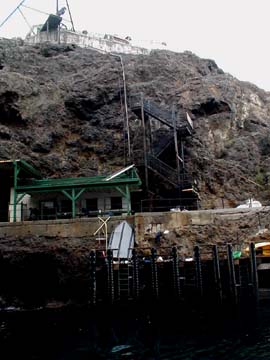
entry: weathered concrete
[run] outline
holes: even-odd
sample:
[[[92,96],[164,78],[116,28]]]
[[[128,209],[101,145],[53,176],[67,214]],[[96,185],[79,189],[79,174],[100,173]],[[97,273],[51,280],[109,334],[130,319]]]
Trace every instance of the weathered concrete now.
[[[167,229],[167,233],[182,234],[183,231],[188,232],[194,231],[200,233],[202,228],[209,232],[209,226],[232,226],[237,230],[237,223],[239,228],[246,228],[247,225],[252,226],[251,222],[255,223],[253,232],[257,229],[257,217],[261,214],[265,217],[270,210],[270,208],[264,207],[265,208],[241,209],[227,209],[195,211],[152,213],[141,213],[131,216],[119,216],[111,217],[108,223],[108,234],[110,234],[113,230],[121,221],[126,220],[134,227],[136,236],[137,244],[154,238],[157,232],[163,233]],[[96,218],[81,218],[79,219],[74,219],[39,221],[30,221],[14,223],[0,223],[0,238],[9,237],[18,237],[41,236],[64,238],[84,238],[86,237],[93,238],[95,232],[102,223]]]
[[[58,220],[36,221],[31,221],[12,223],[0,223],[0,237],[18,237],[41,236],[69,238],[74,237],[78,238],[89,237],[93,237],[95,232],[101,224],[101,221],[96,218],[84,218],[82,219],[70,219]],[[123,216],[119,217],[115,216],[110,219],[108,223],[108,233],[111,233],[115,226],[117,226],[121,221],[126,220],[133,226],[133,217]]]

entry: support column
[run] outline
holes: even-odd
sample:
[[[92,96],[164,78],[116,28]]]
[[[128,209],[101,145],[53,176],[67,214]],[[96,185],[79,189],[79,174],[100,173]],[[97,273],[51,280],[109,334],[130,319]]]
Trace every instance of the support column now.
[[[116,187],[117,191],[119,191],[127,201],[127,206],[128,214],[132,213],[131,212],[131,201],[129,185],[125,185],[125,192],[121,187],[117,186]]]
[[[233,304],[237,304],[238,300],[236,283],[235,270],[231,244],[228,244],[227,247],[227,251],[228,269],[229,273],[230,289],[230,293]]]
[[[156,249],[152,248],[151,251],[151,268],[152,286],[152,295],[154,300],[158,300],[159,295],[158,278],[157,265],[156,260],[157,256]]]
[[[178,184],[179,190],[180,188],[180,161],[178,145],[178,139],[177,132],[176,121],[175,106],[173,106],[172,111],[172,118],[174,133],[174,142],[175,146],[176,164],[177,168]]]
[[[134,248],[132,251],[133,275],[133,299],[136,300],[139,298],[140,287],[139,284],[139,272],[138,259],[137,252]]]
[[[146,130],[145,124],[144,109],[144,103],[143,94],[141,94],[141,114],[143,133],[143,141],[144,159],[145,174],[145,178],[146,190],[148,194],[149,187],[149,183],[148,168],[147,149]]]
[[[96,255],[95,251],[91,251],[90,254],[90,303],[91,305],[95,305],[96,303]]]
[[[220,305],[222,302],[222,287],[221,280],[220,265],[219,260],[218,249],[217,245],[213,245],[212,252],[213,265],[214,269],[215,287],[216,292],[218,301]]]
[[[110,304],[112,304],[114,301],[114,285],[113,266],[113,252],[110,248],[107,252],[107,283],[108,299]]]
[[[254,298],[256,302],[257,304],[259,300],[258,287],[258,277],[256,259],[256,254],[255,247],[254,243],[251,243],[250,246],[250,252],[251,270],[251,280]]]
[[[199,246],[195,246],[194,249],[194,255],[195,267],[196,285],[197,292],[200,297],[202,297],[203,293],[202,273],[201,263],[201,259]]]
[[[13,202],[13,222],[16,222],[17,215],[16,217],[17,209],[17,187],[18,177],[20,170],[19,166],[18,168],[18,163],[15,161],[13,162],[14,166],[14,185]]]
[[[77,192],[79,193],[76,193],[76,189],[74,188],[71,189],[71,194],[69,194],[67,190],[62,190],[62,192],[68,199],[72,201],[72,218],[75,218],[76,216],[76,202],[78,199],[82,194],[85,190],[85,188],[82,189]]]
[[[177,248],[174,246],[172,249],[172,259],[173,277],[173,282],[175,298],[178,300],[180,298],[181,292],[180,282],[179,267],[179,261],[177,252]]]
[[[75,218],[76,216],[76,200],[75,189],[72,189],[72,218]]]

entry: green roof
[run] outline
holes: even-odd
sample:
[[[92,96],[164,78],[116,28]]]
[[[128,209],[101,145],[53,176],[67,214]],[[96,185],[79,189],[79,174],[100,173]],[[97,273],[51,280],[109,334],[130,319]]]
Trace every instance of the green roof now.
[[[18,187],[17,188],[18,192],[24,192],[28,193],[32,192],[51,191],[59,191],[71,189],[79,189],[83,188],[88,189],[109,188],[122,186],[129,185],[131,189],[139,187],[141,185],[141,181],[134,167],[125,172],[120,174],[114,177],[101,176],[89,177],[67,178],[56,178],[37,180],[27,180],[22,183],[18,183]]]
[[[25,174],[34,178],[36,178],[41,179],[42,177],[41,173],[28,163],[24,160],[0,160],[0,170],[8,171],[12,171],[13,172],[15,165],[22,170]]]

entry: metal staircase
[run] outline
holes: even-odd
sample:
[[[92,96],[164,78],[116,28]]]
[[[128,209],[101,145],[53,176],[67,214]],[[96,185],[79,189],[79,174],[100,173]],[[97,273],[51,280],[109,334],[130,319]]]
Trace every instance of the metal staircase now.
[[[152,101],[144,99],[141,94],[137,95],[132,95],[130,98],[130,106],[132,110],[143,122],[144,134],[144,138],[146,138],[148,133],[148,145],[146,145],[147,141],[145,141],[144,148],[144,166],[161,177],[175,188],[179,189],[192,188],[192,178],[186,174],[184,167],[184,159],[178,156],[175,161],[179,163],[177,170],[159,158],[167,150],[173,147],[173,151],[178,146],[177,138],[179,137],[181,144],[181,151],[183,151],[182,140],[187,137],[193,135],[193,123],[189,116],[184,110],[177,113],[163,109]],[[166,125],[157,136],[157,132],[152,133],[151,128],[150,117],[155,119],[164,125]],[[137,158],[133,160],[138,164],[139,159]],[[153,134],[156,135],[153,139]]]
[[[174,124],[173,117],[175,115],[176,128],[181,136],[187,136],[192,135],[193,131],[193,125],[192,121],[186,112],[182,111],[177,113],[173,115],[173,112],[163,109],[155,103],[149,100],[141,99],[141,95],[134,95],[130,97],[130,105],[132,110],[141,117],[140,113],[143,105],[143,109],[144,113],[159,121],[170,128],[174,129]]]
[[[173,186],[177,187],[180,182],[181,188],[183,188],[192,187],[192,178],[186,174],[180,173],[182,174],[178,174],[178,172],[174,169],[156,157],[152,155],[148,154],[147,157],[147,164],[149,168],[153,171],[157,173],[161,176],[167,181],[171,183]]]

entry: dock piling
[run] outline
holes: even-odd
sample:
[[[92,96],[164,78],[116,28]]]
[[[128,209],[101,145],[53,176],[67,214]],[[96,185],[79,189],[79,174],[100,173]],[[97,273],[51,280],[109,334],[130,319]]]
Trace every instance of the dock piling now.
[[[114,301],[114,286],[113,267],[113,251],[110,249],[108,249],[107,254],[107,278],[108,294],[109,302],[112,304]]]
[[[201,261],[200,251],[199,246],[195,246],[194,249],[195,270],[196,287],[198,295],[201,297],[202,297],[203,293],[202,272]]]
[[[91,251],[90,254],[90,303],[91,305],[95,305],[96,303],[96,255],[95,251]]]
[[[152,290],[153,298],[156,300],[158,300],[159,294],[158,283],[158,279],[157,266],[156,259],[157,255],[156,250],[157,249],[153,248],[151,250],[151,264]]]
[[[219,302],[220,305],[222,302],[222,289],[221,280],[220,265],[219,260],[218,249],[217,245],[213,245],[212,251],[213,267],[214,272],[215,288],[218,302]]]

